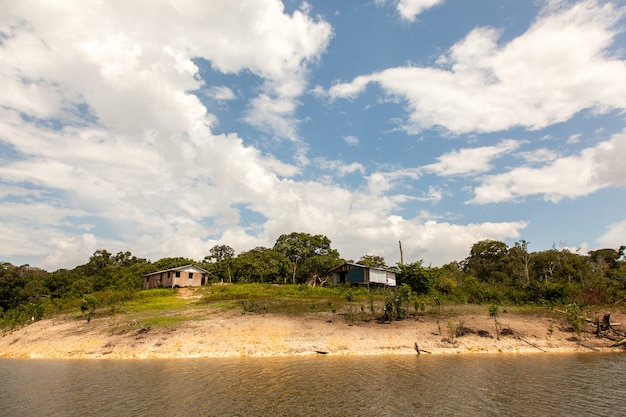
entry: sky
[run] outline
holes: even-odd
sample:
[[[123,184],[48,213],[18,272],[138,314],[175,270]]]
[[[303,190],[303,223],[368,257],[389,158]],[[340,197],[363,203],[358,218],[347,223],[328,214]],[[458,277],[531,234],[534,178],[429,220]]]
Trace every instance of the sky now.
[[[473,244],[486,238],[512,244],[525,239],[529,250],[616,248],[626,243],[626,7],[625,1],[413,0],[298,1],[138,0],[128,1],[0,0],[0,260],[54,270],[84,264],[96,250],[124,251],[153,260],[181,256],[201,261],[216,244],[230,245],[238,253],[260,246],[271,247],[281,234],[297,232],[326,235],[343,258],[356,260],[365,255],[383,256],[390,266],[400,261],[399,240],[405,261],[437,266],[466,258]]]

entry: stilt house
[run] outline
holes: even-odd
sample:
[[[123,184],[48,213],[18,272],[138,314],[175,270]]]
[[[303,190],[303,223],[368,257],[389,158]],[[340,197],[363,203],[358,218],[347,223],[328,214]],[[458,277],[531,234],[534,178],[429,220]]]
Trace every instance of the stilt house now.
[[[396,284],[396,278],[395,271],[383,268],[373,267],[352,263],[345,263],[330,270],[333,278],[333,285],[337,285],[347,283],[351,284],[370,285],[370,284],[394,287]]]

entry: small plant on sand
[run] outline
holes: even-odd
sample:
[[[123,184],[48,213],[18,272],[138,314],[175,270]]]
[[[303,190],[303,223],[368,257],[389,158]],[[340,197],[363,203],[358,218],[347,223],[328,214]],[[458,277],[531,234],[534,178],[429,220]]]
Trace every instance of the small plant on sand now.
[[[395,306],[395,316],[397,320],[404,319],[408,316],[408,309],[409,303],[413,296],[412,291],[410,286],[406,284],[402,284],[397,288],[396,295],[394,300]]]
[[[353,323],[355,320],[355,315],[353,305],[350,305],[349,308],[348,315],[348,319],[350,323]]]
[[[440,298],[438,297],[434,297],[432,300],[437,314],[441,313],[441,308],[442,302]]]
[[[243,300],[242,303],[243,310],[242,313],[245,314],[249,312],[252,313],[265,313],[266,311],[269,307],[267,304],[261,304],[254,300]]]
[[[567,320],[571,324],[579,339],[581,338],[581,334],[583,326],[585,323],[585,319],[582,315],[582,307],[577,303],[573,303],[566,306]]]
[[[499,341],[499,323],[497,319],[498,314],[499,316],[500,309],[499,311],[499,306],[495,304],[493,304],[489,307],[488,311],[490,316],[494,318],[495,329],[496,333],[496,337]]]
[[[457,337],[458,331],[457,326],[452,319],[449,319],[447,324],[448,334],[448,341],[452,343],[455,339]]]
[[[419,300],[418,299],[414,299],[414,308],[416,316],[419,314],[421,304]]]
[[[448,342],[453,343],[455,339],[465,335],[467,330],[465,326],[465,320],[459,319],[458,325],[451,319],[447,322],[448,338]],[[438,324],[440,329],[439,322]]]

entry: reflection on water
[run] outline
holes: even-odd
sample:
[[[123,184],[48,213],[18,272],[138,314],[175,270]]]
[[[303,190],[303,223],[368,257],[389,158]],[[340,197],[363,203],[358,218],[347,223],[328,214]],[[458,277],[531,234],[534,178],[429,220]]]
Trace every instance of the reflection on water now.
[[[432,356],[400,356],[264,358],[150,360],[134,361],[76,360],[0,360],[0,416],[299,416],[319,415],[332,416],[503,416],[549,415],[554,416],[626,416],[625,378],[626,356],[618,354],[554,355],[530,355]]]

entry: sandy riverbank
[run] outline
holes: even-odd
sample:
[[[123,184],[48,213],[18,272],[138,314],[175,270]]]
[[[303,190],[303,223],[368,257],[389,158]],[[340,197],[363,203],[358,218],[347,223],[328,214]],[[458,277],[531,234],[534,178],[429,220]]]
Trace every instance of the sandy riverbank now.
[[[243,314],[237,311],[199,310],[194,319],[179,322],[174,328],[143,328],[127,316],[95,318],[89,322],[75,317],[63,317],[40,321],[0,337],[0,357],[29,358],[104,358],[117,359],[313,355],[322,353],[335,354],[416,354],[416,342],[422,353],[442,354],[477,353],[571,352],[617,351],[622,353],[624,348],[611,348],[612,341],[589,334],[578,340],[561,314],[549,313],[545,316],[503,313],[498,318],[502,328],[511,329],[511,334],[495,337],[494,320],[485,312],[460,316],[448,315],[427,315],[391,323],[352,321],[341,315],[321,314],[293,317],[265,314]],[[449,320],[457,326],[462,322],[467,334],[450,340]],[[617,328],[623,332],[626,314],[612,311],[612,322],[622,323]]]

